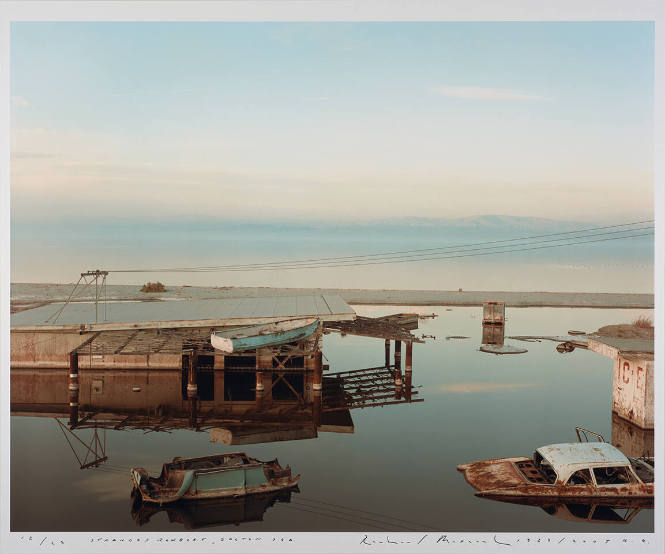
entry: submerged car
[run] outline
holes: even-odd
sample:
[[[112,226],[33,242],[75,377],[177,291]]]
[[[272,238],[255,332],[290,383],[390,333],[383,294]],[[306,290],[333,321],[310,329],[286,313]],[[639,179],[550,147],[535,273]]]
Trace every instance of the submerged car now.
[[[520,457],[487,460],[459,465],[457,469],[463,473],[467,482],[477,490],[476,496],[511,501],[529,498],[587,499],[640,498],[654,498],[654,470],[653,459],[639,458],[628,458],[613,445],[603,442],[580,442],[548,445],[537,449],[532,458]]]
[[[140,494],[143,501],[161,504],[179,501],[196,501],[212,499],[239,497],[256,494],[263,494],[292,489],[297,486],[300,476],[291,477],[291,467],[282,468],[276,459],[268,462],[262,462],[243,453],[229,453],[188,459],[174,458],[172,462],[164,464],[160,476],[156,478],[150,477],[144,468],[131,468],[131,479],[134,489]]]

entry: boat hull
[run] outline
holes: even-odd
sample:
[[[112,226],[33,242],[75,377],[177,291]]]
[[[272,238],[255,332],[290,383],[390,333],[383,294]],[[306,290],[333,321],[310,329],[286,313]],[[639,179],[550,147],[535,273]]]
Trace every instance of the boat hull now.
[[[216,332],[211,335],[211,343],[213,347],[226,353],[240,352],[270,346],[274,346],[300,340],[309,337],[318,329],[319,320],[315,318],[310,319],[269,324]],[[252,329],[257,333],[249,336],[232,336],[240,331]],[[284,324],[288,323],[290,327],[295,324],[302,323],[299,327],[292,328],[281,328],[280,323]]]
[[[282,468],[276,460],[265,462],[250,458],[243,453],[233,453],[188,459],[175,458],[172,463],[164,464],[161,475],[156,478],[150,477],[143,468],[133,468],[130,473],[132,485],[144,502],[162,504],[175,502],[181,500],[209,500],[244,497],[259,494],[269,494],[292,489],[297,486],[301,475],[291,476],[291,467]]]

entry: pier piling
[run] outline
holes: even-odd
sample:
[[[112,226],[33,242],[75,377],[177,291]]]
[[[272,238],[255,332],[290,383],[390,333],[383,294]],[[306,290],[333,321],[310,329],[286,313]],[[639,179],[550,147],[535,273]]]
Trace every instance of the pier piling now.
[[[78,364],[78,352],[71,352],[69,355],[69,384],[68,388],[69,398],[69,412],[70,414],[69,425],[74,426],[78,423],[79,387]]]

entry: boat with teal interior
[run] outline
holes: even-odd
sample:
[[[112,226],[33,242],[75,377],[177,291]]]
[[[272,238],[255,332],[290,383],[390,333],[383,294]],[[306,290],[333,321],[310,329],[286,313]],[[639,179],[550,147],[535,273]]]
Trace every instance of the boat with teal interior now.
[[[156,478],[150,477],[144,468],[131,468],[131,479],[134,489],[140,494],[143,501],[162,504],[183,500],[203,500],[219,498],[231,498],[257,494],[265,494],[297,487],[300,475],[292,477],[290,467],[282,468],[276,459],[266,462],[251,458],[244,453],[231,453],[186,459],[174,458],[172,462],[164,464],[160,476]]]
[[[319,318],[312,317],[303,319],[292,319],[257,325],[248,326],[218,331],[211,334],[211,343],[213,347],[226,353],[231,353],[294,342],[309,337],[319,328]]]

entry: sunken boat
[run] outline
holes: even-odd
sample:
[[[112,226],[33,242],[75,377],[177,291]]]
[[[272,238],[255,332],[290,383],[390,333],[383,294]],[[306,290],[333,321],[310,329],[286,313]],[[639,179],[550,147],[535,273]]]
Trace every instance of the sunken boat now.
[[[299,493],[298,486],[285,490],[281,490],[263,494],[253,494],[248,496],[202,500],[194,502],[173,502],[161,505],[154,502],[144,502],[139,492],[134,488],[132,495],[131,516],[139,527],[148,524],[155,514],[165,511],[169,522],[182,524],[188,530],[219,527],[229,525],[237,526],[243,523],[261,521],[266,511],[277,503],[290,503],[292,493]]]
[[[225,498],[235,498],[258,494],[264,494],[292,489],[297,486],[300,476],[291,477],[291,467],[282,468],[276,459],[267,462],[263,462],[248,456],[244,453],[231,453],[186,459],[175,457],[172,462],[164,464],[160,476],[156,478],[150,477],[144,468],[131,468],[131,479],[134,490],[140,494],[143,501],[161,504],[179,501],[194,501]]]
[[[520,457],[494,459],[458,465],[457,469],[463,473],[467,482],[477,490],[476,496],[514,502],[519,499],[545,499],[549,498],[566,499],[652,499],[654,494],[654,463],[652,458],[628,458],[613,445],[603,442],[580,442],[547,445],[537,449],[532,458]]]
[[[211,343],[214,348],[226,353],[231,353],[294,342],[309,337],[319,328],[319,318],[306,318],[304,319],[294,319],[264,324],[241,327],[211,333]]]

